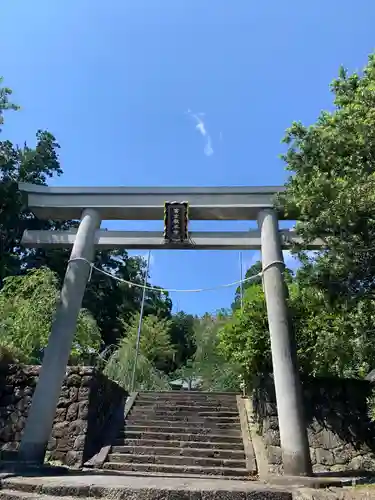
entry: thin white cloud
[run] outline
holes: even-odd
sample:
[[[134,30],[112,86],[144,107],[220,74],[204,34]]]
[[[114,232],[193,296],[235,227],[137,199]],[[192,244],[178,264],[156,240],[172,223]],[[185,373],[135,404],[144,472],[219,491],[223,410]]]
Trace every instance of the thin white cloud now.
[[[198,122],[196,126],[196,128],[202,135],[204,138],[207,134],[207,132],[205,128],[205,124],[198,118]]]
[[[194,113],[189,109],[186,113],[191,116],[196,123],[196,129],[202,136],[205,140],[204,153],[207,157],[212,155],[214,151],[213,150],[211,137],[208,133],[205,124],[203,120],[204,113]]]
[[[211,142],[211,140],[210,136],[207,136],[207,141],[204,148],[204,152],[206,156],[211,156],[213,154],[213,150]]]

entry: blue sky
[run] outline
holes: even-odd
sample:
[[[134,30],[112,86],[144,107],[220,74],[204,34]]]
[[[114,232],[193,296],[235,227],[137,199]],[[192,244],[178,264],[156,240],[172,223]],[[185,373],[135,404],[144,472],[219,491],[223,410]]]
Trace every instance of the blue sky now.
[[[0,39],[0,73],[14,90],[14,98],[22,107],[22,111],[7,117],[3,135],[17,142],[33,142],[36,130],[42,128],[50,130],[61,144],[61,160],[65,174],[53,184],[60,185],[275,185],[285,182],[286,174],[278,155],[283,151],[280,141],[286,128],[296,119],[312,124],[321,110],[333,106],[328,86],[342,63],[351,70],[362,68],[374,46],[375,1],[339,0],[302,2],[298,0],[258,2],[246,0],[112,0],[105,2],[94,0],[2,0]],[[238,252],[154,251],[151,272],[152,282],[167,288],[210,287],[239,279]],[[171,294],[175,308],[199,314],[231,305],[234,288],[201,294]],[[250,223],[192,223],[192,230],[248,229]],[[110,222],[107,227],[121,229],[162,229],[162,223]],[[206,138],[200,132],[188,110],[203,114]],[[204,147],[209,134],[213,154],[205,154]],[[253,252],[244,252],[244,263],[249,264],[255,257]]]

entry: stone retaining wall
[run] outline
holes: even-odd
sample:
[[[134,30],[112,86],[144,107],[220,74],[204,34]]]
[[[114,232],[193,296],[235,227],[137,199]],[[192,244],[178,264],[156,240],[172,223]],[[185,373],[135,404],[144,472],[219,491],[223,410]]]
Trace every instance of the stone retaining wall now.
[[[314,472],[333,472],[361,470],[375,470],[375,425],[369,420],[367,402],[372,390],[371,384],[364,380],[335,379],[331,378],[307,378],[302,380],[304,397],[304,408],[308,429],[310,449]],[[266,448],[270,472],[276,473],[282,472],[280,439],[273,381],[270,377],[260,381],[253,394],[253,407],[259,430]]]
[[[114,424],[115,418],[123,419],[123,410],[127,395],[126,391],[91,367],[68,367],[55,417],[53,429],[48,445],[47,455],[51,460],[60,461],[67,465],[80,466],[87,460],[97,453],[105,442],[107,427]],[[7,451],[14,451],[18,449],[33,393],[38,379],[40,366],[26,366],[10,365],[0,367],[0,450]]]

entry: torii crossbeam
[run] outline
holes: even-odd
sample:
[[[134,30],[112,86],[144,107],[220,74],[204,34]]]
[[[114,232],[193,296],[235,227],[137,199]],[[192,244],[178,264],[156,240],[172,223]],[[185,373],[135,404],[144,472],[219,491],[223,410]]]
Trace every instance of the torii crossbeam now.
[[[198,250],[261,250],[261,235],[259,230],[228,232],[193,232],[189,233],[190,240],[180,244],[164,242],[163,232],[151,231],[116,231],[98,230],[95,234],[94,244],[97,249],[106,249],[121,248],[131,250],[149,250],[158,249],[179,250],[183,249]],[[22,239],[22,245],[31,248],[72,248],[76,239],[77,231],[49,231],[25,230]],[[301,243],[301,239],[294,231],[286,230],[279,231],[282,249],[289,249],[292,243]],[[322,240],[316,239],[304,248],[311,250],[321,249],[324,245]]]

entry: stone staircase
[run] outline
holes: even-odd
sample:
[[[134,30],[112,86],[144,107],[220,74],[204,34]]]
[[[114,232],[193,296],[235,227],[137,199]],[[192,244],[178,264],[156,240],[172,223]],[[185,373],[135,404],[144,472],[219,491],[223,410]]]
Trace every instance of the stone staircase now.
[[[177,392],[145,392],[139,393],[125,423],[124,429],[116,440],[103,467],[108,470],[142,474],[195,475],[205,475],[244,479],[254,473],[246,468],[246,460],[236,395],[232,393]]]

